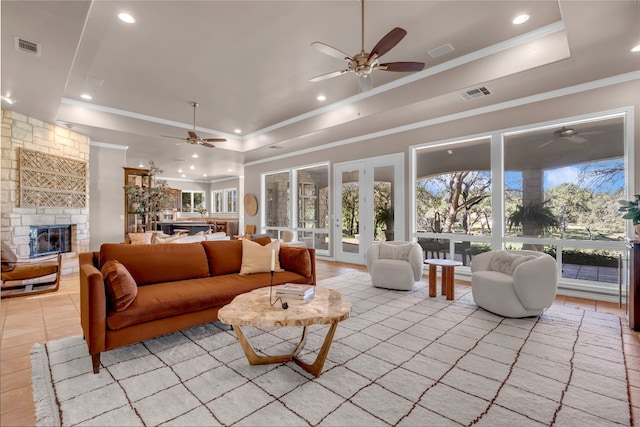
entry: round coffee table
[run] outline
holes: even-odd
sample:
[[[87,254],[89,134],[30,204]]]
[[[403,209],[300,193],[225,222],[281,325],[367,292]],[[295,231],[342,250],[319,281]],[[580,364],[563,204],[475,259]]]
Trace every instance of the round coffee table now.
[[[316,286],[314,298],[307,302],[293,298],[283,298],[288,304],[288,309],[283,309],[279,301],[273,307],[270,303],[270,287],[261,288],[239,295],[229,304],[219,310],[218,317],[220,321],[232,326],[247,358],[248,362],[252,365],[287,362],[292,360],[308,372],[318,377],[321,372],[337,327],[339,322],[348,318],[350,314],[351,303],[343,301],[341,294],[337,291]],[[291,354],[268,356],[258,355],[241,330],[241,326],[252,326],[262,328],[269,328],[289,326],[303,326],[301,339]],[[307,326],[314,324],[327,324],[331,325],[315,361],[309,364],[300,360],[297,356],[304,346],[307,334]],[[277,286],[273,286],[273,291],[275,295]]]
[[[423,262],[429,265],[429,297],[436,297],[436,274],[437,266],[441,266],[442,270],[441,285],[441,291],[442,295],[446,295],[447,300],[454,300],[454,269],[457,265],[462,267],[463,263],[458,261],[443,259],[427,259]]]

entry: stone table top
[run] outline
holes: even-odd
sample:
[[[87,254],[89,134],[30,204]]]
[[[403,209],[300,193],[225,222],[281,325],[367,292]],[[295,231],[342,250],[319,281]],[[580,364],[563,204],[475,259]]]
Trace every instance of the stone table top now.
[[[464,263],[458,261],[446,259],[427,259],[423,262],[426,264],[429,264],[443,266],[462,266],[463,264]]]
[[[342,300],[342,296],[339,291],[320,287],[315,287],[315,297],[307,302],[293,298],[283,298],[289,305],[288,309],[283,309],[279,301],[271,307],[270,300],[270,287],[264,287],[239,295],[229,304],[219,310],[218,317],[221,322],[232,325],[260,327],[264,328],[290,326],[306,326],[314,324],[329,324],[339,322],[350,317],[351,303]],[[275,294],[278,286],[273,286],[273,301],[275,301]]]

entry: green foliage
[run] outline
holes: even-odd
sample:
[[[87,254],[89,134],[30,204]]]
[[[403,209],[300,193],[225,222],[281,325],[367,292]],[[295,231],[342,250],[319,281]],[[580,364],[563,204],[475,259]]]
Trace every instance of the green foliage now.
[[[550,207],[546,205],[546,201],[544,202],[531,202],[524,205],[518,205],[514,211],[508,217],[508,226],[510,231],[514,227],[523,227],[529,225],[545,230],[559,226],[559,222]]]
[[[618,258],[609,251],[605,250],[593,250],[589,251],[572,249],[565,249],[562,250],[562,259],[563,263],[568,264],[585,265],[592,266],[611,267],[618,268]],[[556,256],[556,251],[555,247],[545,247],[544,252],[555,258]]]
[[[155,176],[164,172],[158,168],[152,160],[149,164],[148,186],[129,185],[123,186],[128,196],[132,212],[146,215],[148,214],[157,215],[165,208],[169,200],[169,188],[166,180],[157,179]]]
[[[636,225],[640,224],[640,194],[636,194],[633,200],[618,200],[618,202],[621,206],[619,207],[618,212],[623,213],[622,218],[632,220],[633,224]]]

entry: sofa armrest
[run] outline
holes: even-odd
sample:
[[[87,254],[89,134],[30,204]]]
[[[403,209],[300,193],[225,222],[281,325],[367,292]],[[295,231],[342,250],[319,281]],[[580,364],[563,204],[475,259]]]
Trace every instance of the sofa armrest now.
[[[379,259],[379,244],[372,244],[365,252],[365,258],[367,269],[370,272],[372,268],[374,262]]]
[[[493,257],[495,253],[494,251],[490,251],[486,252],[480,253],[472,257],[471,268],[471,272],[481,271],[485,271],[490,270],[489,266]]]
[[[542,254],[534,259],[522,263],[513,271],[513,283],[515,291],[520,301],[525,308],[530,309],[542,309],[550,307],[554,300],[557,289],[557,264],[554,258],[546,254]]]
[[[424,255],[422,247],[417,243],[411,243],[414,245],[409,253],[407,260],[410,264],[413,270],[414,276],[415,281],[420,281],[422,277],[424,264]]]
[[[103,275],[94,264],[94,253],[79,253],[80,272],[79,270],[80,282],[81,324],[90,355],[96,354],[105,350],[107,300]]]

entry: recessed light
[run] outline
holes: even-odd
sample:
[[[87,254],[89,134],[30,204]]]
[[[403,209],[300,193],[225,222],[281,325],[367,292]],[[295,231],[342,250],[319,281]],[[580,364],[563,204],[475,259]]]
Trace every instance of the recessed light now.
[[[238,134],[242,133],[242,130],[240,129],[236,129],[235,128],[234,133]]]
[[[206,172],[204,175],[203,173],[203,177],[207,177],[207,176]]]
[[[144,166],[144,165],[141,161],[138,166],[139,168],[143,168]]]
[[[640,44],[636,46],[631,49],[631,52],[640,52]]]
[[[122,21],[126,23],[133,23],[137,22],[135,20],[130,14],[122,12],[124,13],[118,13],[118,18]]]
[[[186,178],[186,175],[184,174],[181,175],[182,178]]]
[[[2,96],[1,99],[7,103],[11,105],[13,105],[16,101],[13,99],[7,96]]]
[[[324,101],[326,100],[326,96],[322,94],[320,95],[318,95],[316,99],[319,101]]]
[[[194,165],[190,165],[190,170],[194,170],[195,168],[195,166]]]
[[[234,170],[232,168],[228,168],[227,171],[227,172],[231,172]]]
[[[192,158],[198,158],[199,157],[197,153],[194,153],[192,156]]]
[[[453,152],[450,148],[448,151],[447,149],[447,154],[451,155]]]
[[[84,93],[82,95],[81,93],[81,98],[85,99],[86,100],[92,100],[92,96],[88,94]]]
[[[522,24],[528,21],[529,19],[529,15],[525,14],[520,14],[522,15],[519,15],[513,19],[512,23],[516,25]]]
[[[178,172],[181,173],[184,171],[182,169],[178,169]]]

